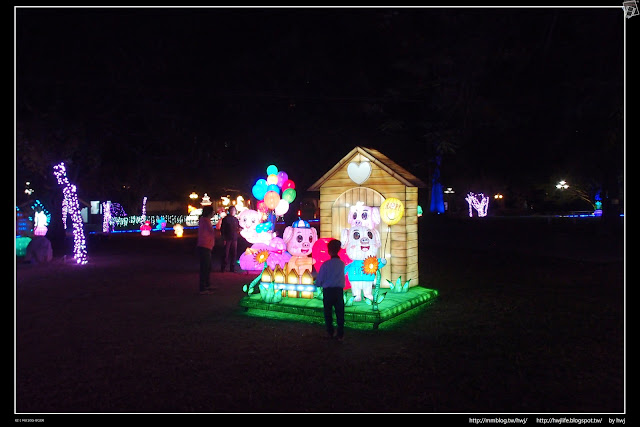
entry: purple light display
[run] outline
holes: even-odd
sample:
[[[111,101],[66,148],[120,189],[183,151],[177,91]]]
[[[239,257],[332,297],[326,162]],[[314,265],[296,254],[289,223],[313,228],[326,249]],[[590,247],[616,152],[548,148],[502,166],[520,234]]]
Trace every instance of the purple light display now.
[[[66,217],[68,213],[71,217],[73,225],[74,247],[74,258],[77,264],[85,264],[88,262],[87,257],[86,243],[85,238],[83,224],[75,185],[71,184],[68,180],[64,163],[63,162],[54,166],[54,171],[58,184],[62,186],[64,198],[62,204],[62,215],[64,227],[66,230]]]

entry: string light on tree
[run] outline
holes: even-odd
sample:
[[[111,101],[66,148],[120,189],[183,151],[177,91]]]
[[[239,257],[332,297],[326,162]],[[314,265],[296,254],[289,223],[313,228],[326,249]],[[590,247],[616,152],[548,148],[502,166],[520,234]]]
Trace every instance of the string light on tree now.
[[[108,201],[102,203],[103,211],[103,232],[105,233],[109,233],[110,229],[111,219],[111,203],[112,202]]]
[[[465,199],[469,205],[469,216],[472,217],[473,209],[477,209],[478,217],[484,217],[487,215],[487,211],[489,202],[489,198],[482,193],[480,193],[477,195],[470,191]]]
[[[143,224],[146,220],[146,206],[147,198],[145,195],[143,199],[142,209],[142,213],[141,215]]]
[[[71,184],[68,180],[64,161],[54,166],[54,171],[58,184],[62,186],[64,198],[62,204],[62,216],[65,228],[66,230],[66,217],[68,213],[71,217],[73,225],[74,247],[74,258],[77,264],[85,264],[88,262],[87,257],[86,243],[85,238],[83,224],[75,185]]]

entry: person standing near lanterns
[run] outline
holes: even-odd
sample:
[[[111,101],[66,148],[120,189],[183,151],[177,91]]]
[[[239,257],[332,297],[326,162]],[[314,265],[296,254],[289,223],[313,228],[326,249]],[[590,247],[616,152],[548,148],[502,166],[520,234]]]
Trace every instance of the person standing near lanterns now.
[[[224,219],[221,230],[222,237],[225,245],[224,251],[222,255],[221,272],[225,271],[227,265],[229,265],[229,271],[234,273],[236,264],[238,237],[240,230],[239,219],[236,216],[236,207],[232,205],[229,209],[229,214]]]
[[[345,265],[338,254],[341,248],[341,243],[338,239],[333,239],[328,242],[327,247],[328,252],[331,258],[323,263],[317,275],[315,283],[316,287],[323,287],[323,305],[326,330],[329,338],[336,336],[339,341],[343,341],[344,331],[344,307],[343,290],[345,286]],[[333,311],[335,311],[336,322],[337,326],[336,334],[334,336],[333,315]]]
[[[215,244],[215,231],[211,219],[214,213],[212,205],[207,205],[202,208],[202,213],[199,219],[197,241],[197,246],[199,257],[200,266],[199,285],[200,294],[209,294],[213,292],[210,283],[211,261],[212,250]]]

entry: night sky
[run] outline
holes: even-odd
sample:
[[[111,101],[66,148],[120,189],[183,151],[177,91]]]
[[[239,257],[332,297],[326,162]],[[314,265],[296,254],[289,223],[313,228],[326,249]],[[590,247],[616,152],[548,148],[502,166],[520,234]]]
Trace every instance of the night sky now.
[[[45,188],[55,189],[51,165],[65,160],[71,179],[87,199],[138,200],[144,195],[159,200],[183,197],[193,190],[215,194],[234,188],[249,195],[255,179],[263,178],[270,163],[287,172],[300,189],[310,186],[356,145],[376,148],[426,182],[430,182],[435,152],[443,150],[442,184],[462,189],[481,186],[525,192],[562,176],[602,186],[623,174],[624,14],[621,7],[606,8],[336,8],[16,8],[16,172],[17,194],[26,178]],[[631,18],[627,25],[640,25],[640,16]]]

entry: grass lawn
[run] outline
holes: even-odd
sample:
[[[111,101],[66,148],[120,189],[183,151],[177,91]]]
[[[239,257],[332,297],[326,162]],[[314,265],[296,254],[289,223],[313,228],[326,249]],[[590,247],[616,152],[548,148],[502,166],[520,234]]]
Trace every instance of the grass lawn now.
[[[58,252],[50,265],[27,265],[16,259],[15,286],[15,412],[26,414],[59,413],[270,413],[348,412],[353,413],[564,414],[625,413],[625,268],[623,227],[603,230],[596,223],[567,220],[488,218],[484,221],[424,218],[420,218],[420,287],[439,290],[436,300],[370,329],[347,324],[344,343],[324,339],[323,323],[247,315],[240,302],[246,296],[241,287],[254,277],[245,274],[217,273],[217,257],[211,279],[218,288],[213,295],[197,295],[198,264],[193,233],[180,239],[156,233],[146,239],[134,234],[89,239],[89,263],[82,267],[64,261]]]

